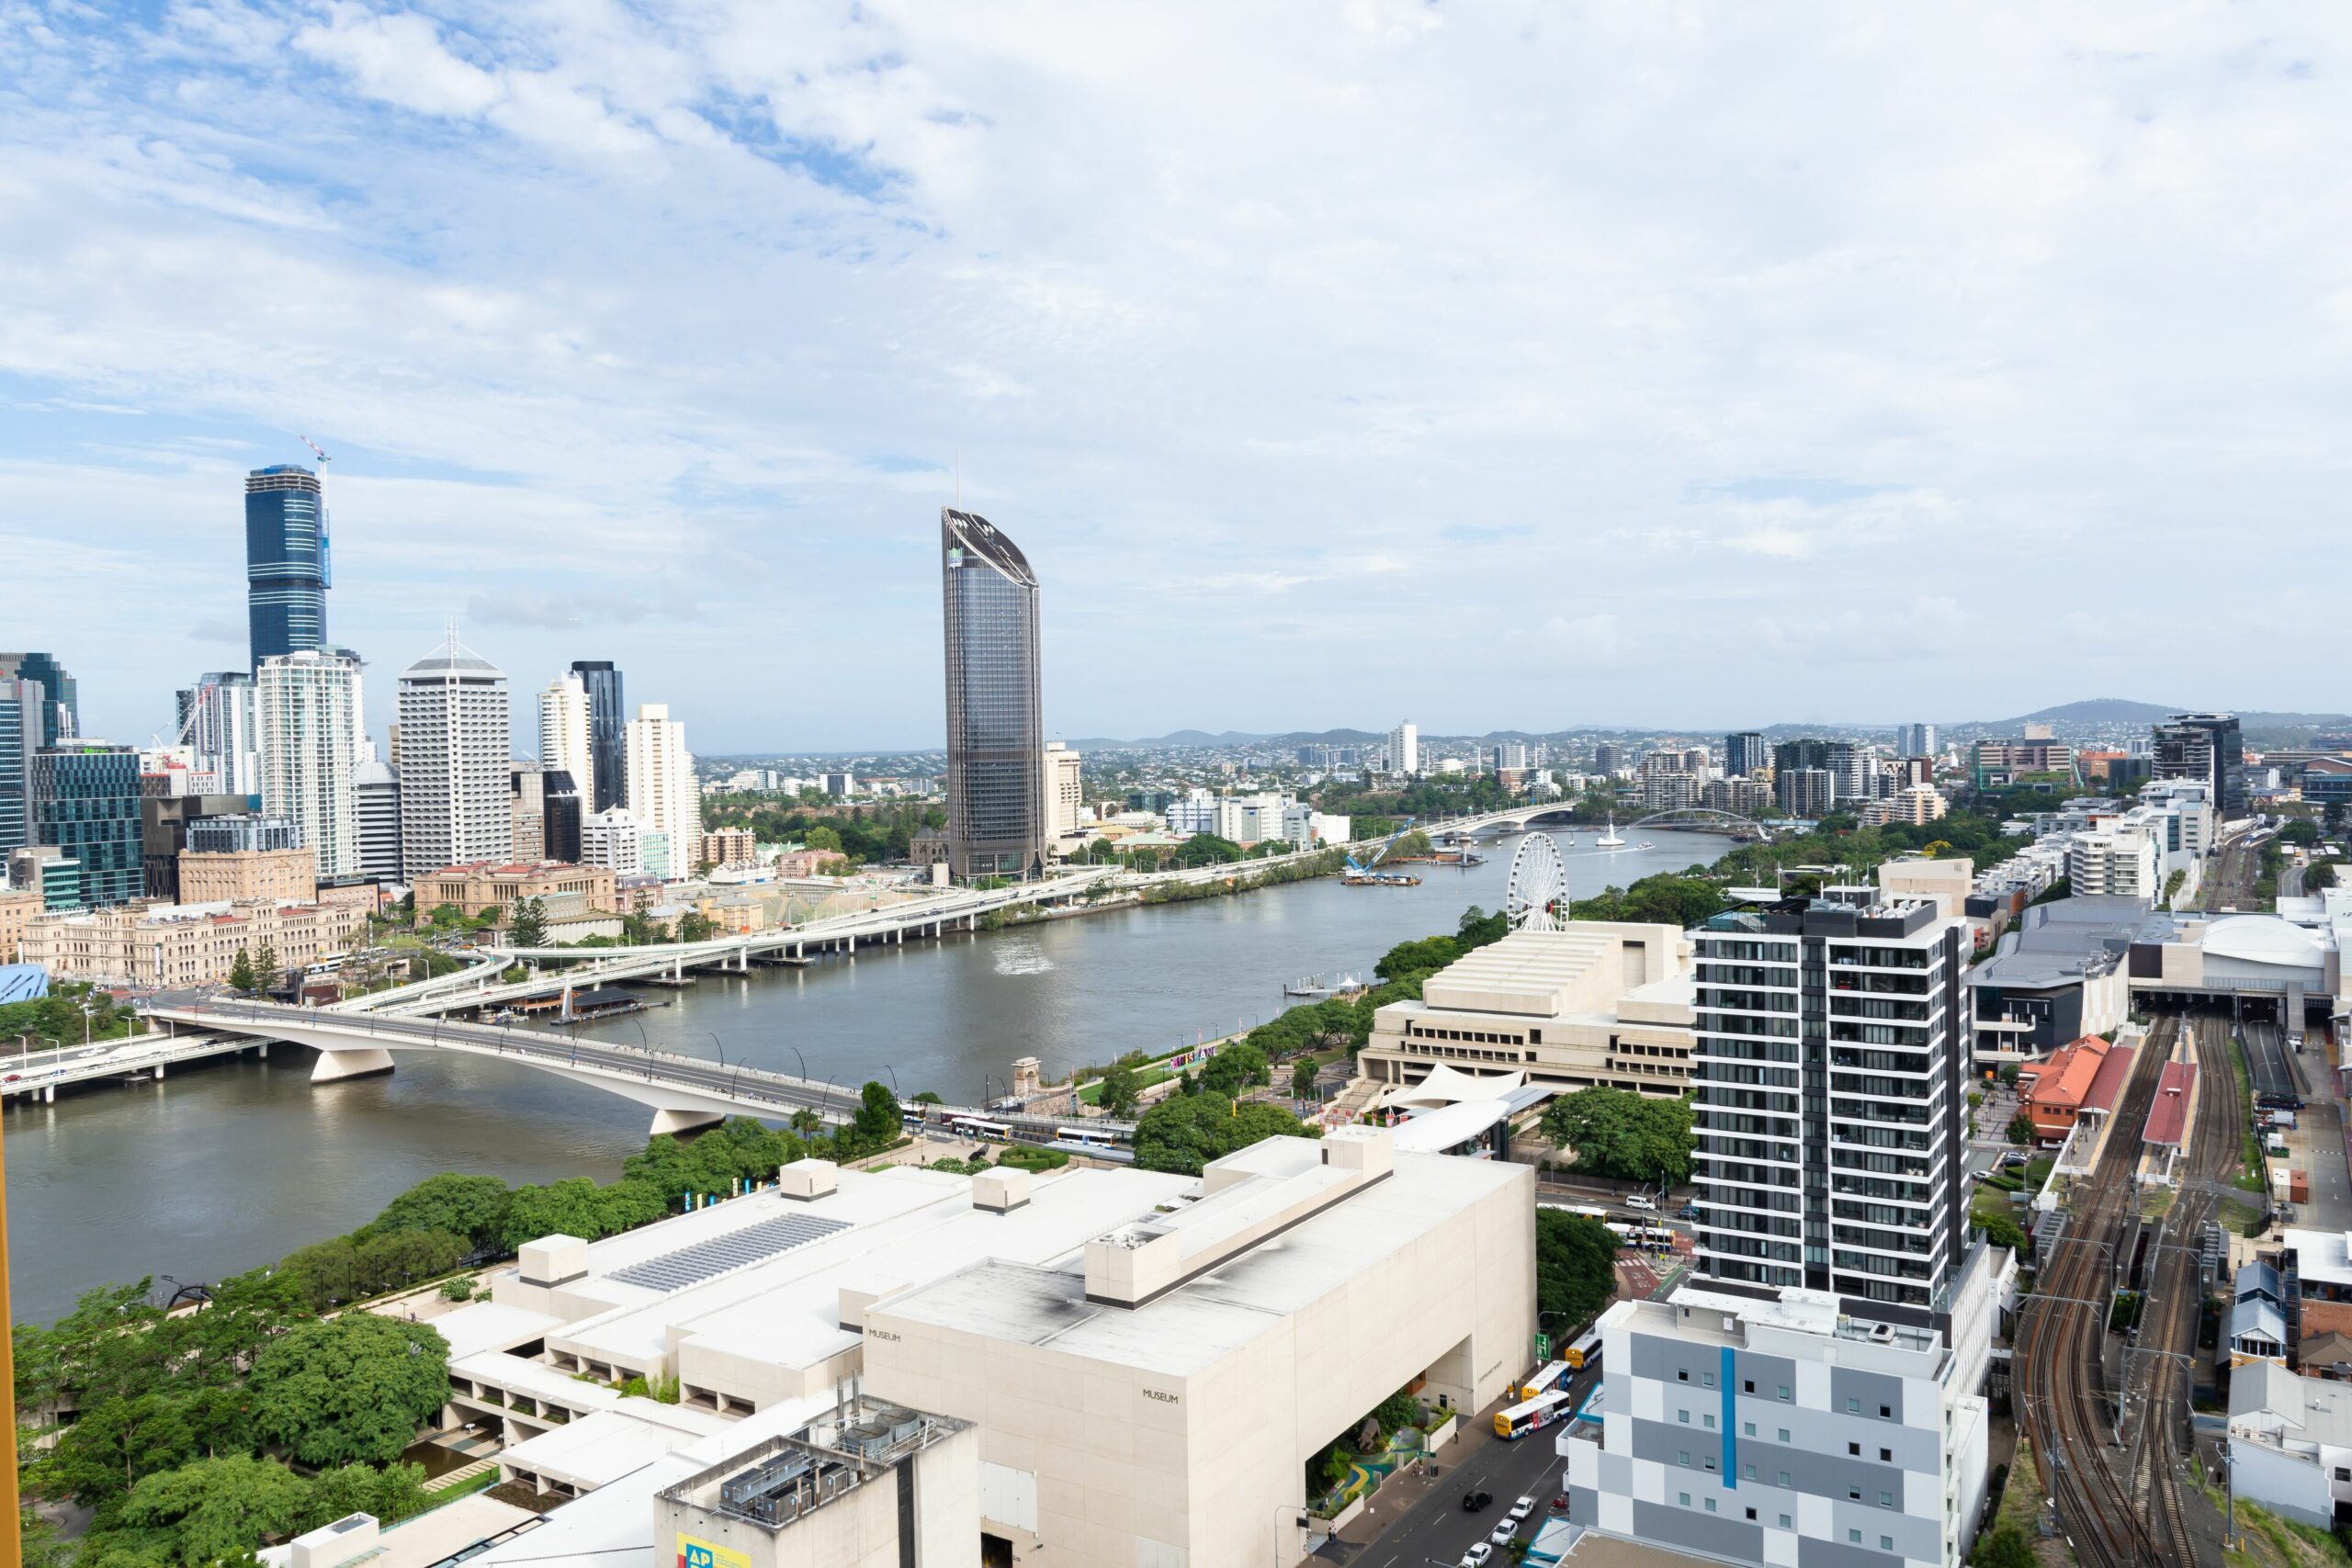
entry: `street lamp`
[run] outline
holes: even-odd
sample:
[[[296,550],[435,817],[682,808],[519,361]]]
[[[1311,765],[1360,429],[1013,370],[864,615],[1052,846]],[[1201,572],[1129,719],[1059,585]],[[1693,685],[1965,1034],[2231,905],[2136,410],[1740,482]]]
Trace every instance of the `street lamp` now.
[[[800,1069],[800,1077],[805,1082],[808,1077],[808,1071],[804,1056],[797,1045],[791,1045],[787,1047],[793,1050]]]
[[[715,1049],[718,1053],[719,1064],[723,1070],[726,1066],[724,1055],[723,1047],[715,1032],[710,1031],[706,1031],[707,1034],[713,1040]]]

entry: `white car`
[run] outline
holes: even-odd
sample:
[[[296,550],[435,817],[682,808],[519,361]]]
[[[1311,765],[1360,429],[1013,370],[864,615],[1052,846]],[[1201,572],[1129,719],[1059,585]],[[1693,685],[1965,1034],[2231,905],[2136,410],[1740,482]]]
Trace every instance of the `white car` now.
[[[1497,1525],[1487,1539],[1489,1542],[1498,1546],[1509,1543],[1517,1536],[1517,1519],[1508,1517]]]
[[[1484,1540],[1473,1545],[1464,1554],[1458,1568],[1485,1568],[1494,1555],[1494,1547]]]
[[[1629,1209],[1655,1212],[1657,1206],[1655,1201],[1644,1195],[1634,1194],[1624,1197],[1623,1203]]]
[[[1509,1511],[1509,1517],[1511,1520],[1518,1521],[1525,1520],[1535,1511],[1536,1504],[1534,1497],[1522,1495],[1516,1500]]]

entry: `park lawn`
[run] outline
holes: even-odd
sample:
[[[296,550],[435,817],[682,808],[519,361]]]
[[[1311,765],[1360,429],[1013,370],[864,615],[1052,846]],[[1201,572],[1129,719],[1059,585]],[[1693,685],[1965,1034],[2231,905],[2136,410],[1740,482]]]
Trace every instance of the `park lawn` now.
[[[1167,1081],[1172,1075],[1164,1068],[1145,1067],[1136,1069],[1136,1084],[1139,1090]],[[1099,1104],[1102,1083],[1099,1079],[1079,1090],[1078,1098],[1081,1102],[1091,1105]]]

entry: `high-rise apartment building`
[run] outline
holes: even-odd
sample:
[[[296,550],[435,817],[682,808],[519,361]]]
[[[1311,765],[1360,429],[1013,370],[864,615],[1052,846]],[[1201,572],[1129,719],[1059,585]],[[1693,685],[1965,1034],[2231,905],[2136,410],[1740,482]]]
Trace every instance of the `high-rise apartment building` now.
[[[643,869],[641,830],[633,815],[624,808],[589,814],[581,820],[581,851],[576,863],[606,868],[618,876],[638,875]]]
[[[1529,766],[1529,748],[1524,741],[1508,740],[1498,743],[1493,749],[1491,762],[1495,771],[1523,770]]]
[[[1833,799],[1862,799],[1871,797],[1871,759],[1868,751],[1851,741],[1806,739],[1778,743],[1772,748],[1775,773],[1793,770],[1818,769],[1830,774]]]
[[[1835,778],[1827,770],[1815,767],[1776,767],[1773,785],[1779,807],[1785,817],[1817,819],[1832,813],[1837,797]]]
[[[1421,773],[1418,725],[1407,720],[1399,724],[1389,733],[1387,744],[1388,768],[1390,772],[1410,776]]]
[[[1760,731],[1731,732],[1724,737],[1724,773],[1728,778],[1741,778],[1771,765],[1771,754]]]
[[[1925,1325],[1944,1307],[1942,1292],[1961,1260],[1967,1228],[1961,1193],[1962,1064],[1951,1031],[1962,1011],[1962,925],[1928,901],[1895,899],[1863,906],[1793,898],[1782,904],[1716,917],[1693,934],[1698,967],[1695,1077],[1700,1272],[1710,1288],[1821,1290]]]
[[[683,722],[671,717],[666,705],[640,704],[627,730],[627,807],[642,833],[666,835],[673,852],[664,874],[681,874],[693,868],[674,863],[698,840],[701,831],[700,794]]]
[[[576,660],[571,668],[585,691],[588,706],[589,756],[583,767],[566,766],[590,796],[594,812],[604,812],[626,806],[628,790],[626,756],[628,715],[624,703],[624,677],[611,661]]]
[[[43,686],[38,680],[0,678],[0,860],[9,852],[33,844],[30,795],[33,756],[40,750],[45,702]]]
[[[58,746],[42,748],[34,754],[31,788],[32,836],[36,843],[53,846],[80,865],[82,902],[92,908],[121,904],[143,896],[145,875],[142,851],[140,769],[136,749],[95,739],[68,739]]]
[[[539,760],[544,770],[568,772],[575,780],[590,778],[593,767],[592,725],[589,698],[583,680],[576,673],[560,676],[538,694]]]
[[[1594,772],[1600,775],[1613,777],[1627,765],[1627,752],[1623,745],[1602,742],[1596,745],[1594,750]]]
[[[2243,773],[2244,750],[2239,720],[2230,714],[2181,714],[2152,728],[2154,775],[2157,780],[2182,779],[2207,784],[2224,820],[2244,816],[2247,806]]]
[[[0,679],[40,682],[41,692],[40,746],[55,746],[80,734],[77,682],[51,654],[41,652],[0,653]]]
[[[1914,723],[1902,727],[1899,737],[1900,755],[1912,758],[1934,757],[1937,750],[1937,732],[1935,725],[1922,723]]]
[[[462,647],[452,634],[439,649],[401,671],[397,692],[402,753],[399,774],[403,872],[408,880],[457,864],[510,859],[513,853],[509,752],[509,695],[504,672]]]
[[[328,520],[321,479],[312,470],[286,463],[251,471],[246,479],[245,513],[251,657],[255,671],[266,659],[326,648],[325,593],[331,581]]]
[[[1047,837],[1050,841],[1076,832],[1080,828],[1083,801],[1081,756],[1060,741],[1047,742],[1045,753],[1044,788],[1047,812]]]
[[[374,756],[372,747],[354,770],[353,778],[358,840],[359,875],[386,885],[403,881],[404,872],[401,851],[401,787],[399,773],[391,765]]]
[[[526,760],[512,760],[509,764],[511,840],[510,857],[519,863],[535,863],[548,858],[544,831],[544,765]]]
[[[332,882],[361,875],[355,773],[360,755],[363,706],[360,686],[363,670],[357,660],[317,651],[300,651],[263,660],[254,676],[263,804],[266,814],[290,820],[316,858],[319,880]]]
[[[976,514],[942,508],[942,527],[949,866],[956,879],[1036,875],[1044,870],[1046,839],[1037,581],[1020,548],[990,524]]]
[[[261,792],[259,750],[254,676],[241,671],[215,671],[199,676],[195,685],[177,692],[178,739],[192,752],[193,771],[203,776],[203,793],[257,795]]]

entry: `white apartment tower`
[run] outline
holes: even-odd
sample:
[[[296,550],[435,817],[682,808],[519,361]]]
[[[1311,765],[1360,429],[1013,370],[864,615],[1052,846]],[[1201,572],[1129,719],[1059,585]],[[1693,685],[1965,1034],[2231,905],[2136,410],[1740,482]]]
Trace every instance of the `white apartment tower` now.
[[[618,876],[636,875],[643,870],[641,853],[642,835],[636,818],[624,807],[583,816],[581,825],[581,864],[606,868]]]
[[[401,731],[400,795],[403,873],[409,879],[461,863],[509,860],[514,852],[509,771],[509,696],[505,674],[462,647],[452,633],[441,648],[405,669],[399,676],[397,700]]]
[[[1069,749],[1063,741],[1047,742],[1044,753],[1044,798],[1046,819],[1046,838],[1049,843],[1079,829],[1083,796],[1080,754]]]
[[[672,718],[665,705],[641,704],[628,727],[626,745],[627,797],[628,810],[641,832],[666,833],[673,847],[694,844],[701,831],[699,795],[693,758],[686,746],[683,723]]]
[[[202,674],[193,687],[178,692],[179,741],[192,751],[194,771],[212,775],[212,786],[202,793],[253,795],[262,793],[254,679],[242,671]]]
[[[354,772],[361,874],[383,884],[401,882],[403,874],[401,848],[400,784],[397,771],[375,756],[372,744],[364,744],[362,758]]]
[[[255,728],[264,813],[291,821],[302,844],[313,852],[321,882],[360,876],[363,873],[355,781],[361,744],[361,665],[356,659],[313,649],[264,659],[254,675]]]
[[[568,772],[576,783],[585,785],[592,780],[591,720],[589,696],[580,675],[568,673],[551,682],[538,695],[540,745],[539,759],[545,772]]]
[[[1406,720],[1389,733],[1386,756],[1390,772],[1409,775],[1417,774],[1421,771],[1417,724]]]

